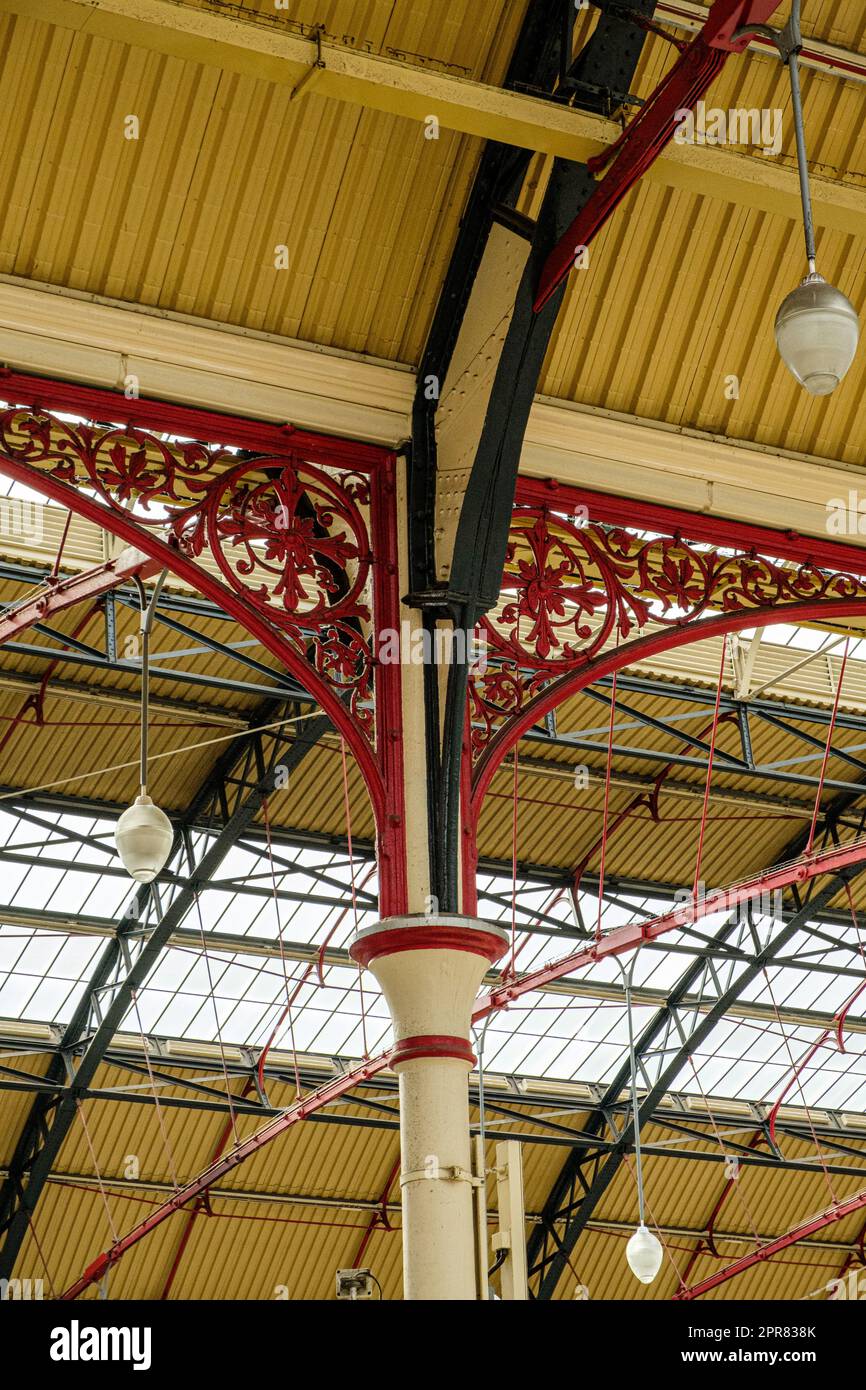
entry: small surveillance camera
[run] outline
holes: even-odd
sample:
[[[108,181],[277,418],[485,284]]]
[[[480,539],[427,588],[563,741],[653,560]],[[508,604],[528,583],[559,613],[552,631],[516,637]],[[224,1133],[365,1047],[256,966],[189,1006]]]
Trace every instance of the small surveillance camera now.
[[[349,1268],[336,1271],[336,1299],[341,1300],[373,1299],[374,1279],[371,1270],[366,1268]]]

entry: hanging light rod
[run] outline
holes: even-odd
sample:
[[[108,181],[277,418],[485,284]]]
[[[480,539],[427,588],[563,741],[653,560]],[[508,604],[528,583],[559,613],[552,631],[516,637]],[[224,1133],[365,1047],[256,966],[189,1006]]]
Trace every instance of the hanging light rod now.
[[[167,573],[162,571],[149,601],[140,577],[133,576],[138,590],[141,610],[140,626],[141,654],[140,793],[118,820],[115,837],[118,852],[125,868],[132,878],[141,883],[151,883],[164,866],[172,846],[173,832],[170,820],[160,808],[154,804],[147,791],[148,764],[149,673],[150,637],[155,613]]]
[[[640,1113],[637,1090],[637,1060],[634,1033],[633,1004],[633,979],[635,966],[640,954],[639,947],[626,967],[615,957],[623,978],[628,1034],[630,1073],[630,1098],[632,1114],[635,1167],[639,1215],[638,1226],[626,1244],[626,1259],[633,1273],[643,1284],[652,1283],[660,1270],[663,1259],[663,1248],[657,1236],[646,1226],[645,1199],[642,1158]]]
[[[807,267],[807,275],[780,305],[775,322],[775,336],[781,357],[798,382],[813,396],[830,395],[842,381],[853,360],[859,340],[859,319],[854,307],[844,294],[825,280],[817,271],[815,239],[799,72],[799,57],[803,47],[800,23],[801,0],[795,0],[787,24],[778,30],[767,24],[748,24],[736,31],[736,38],[755,36],[773,42],[790,77]]]

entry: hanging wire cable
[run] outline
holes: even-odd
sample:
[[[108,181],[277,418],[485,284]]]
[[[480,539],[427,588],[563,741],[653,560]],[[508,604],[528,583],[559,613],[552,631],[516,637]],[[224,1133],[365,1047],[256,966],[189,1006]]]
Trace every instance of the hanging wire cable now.
[[[695,1065],[693,1055],[689,1053],[688,1060],[706,1109],[709,1120],[721,1152],[727,1163],[730,1157],[726,1149],[708,1098],[702,1085],[698,1070]],[[760,1244],[760,1238],[755,1220],[736,1179],[732,1179],[733,1189],[750,1226],[756,1247]],[[735,1155],[734,1161],[739,1162]]]
[[[215,1026],[226,1090],[232,1133],[235,1145],[238,1143],[238,1137],[233,1093],[231,1089],[219,1017],[219,1012],[202,916],[199,891],[195,891],[194,896],[196,907],[202,948],[208,980],[209,992],[213,1007]]]
[[[477,1055],[478,1073],[479,1117],[479,1137],[481,1141],[482,1153],[485,1142],[485,1101],[484,1078],[484,1051],[488,1026],[493,1015],[489,1014],[485,1019],[480,1033],[473,1027]]]
[[[351,808],[349,790],[348,769],[345,740],[341,737],[340,743],[345,817],[346,823],[354,930],[356,935],[358,930],[358,917],[352,831]],[[359,962],[357,966],[361,1008],[361,1024],[363,1048],[363,1056],[366,1060],[369,1056],[366,1028],[366,1010],[362,968]]]
[[[722,638],[722,651],[711,732],[706,778],[693,884],[693,897],[697,898],[699,888],[711,784],[719,719],[721,695],[725,671],[727,648],[727,633]]]
[[[634,1034],[633,1005],[633,982],[636,965],[640,956],[641,940],[631,957],[627,967],[615,956],[623,979],[628,1035],[629,1063],[631,1083],[631,1102],[636,1181],[639,1213],[639,1226],[629,1240],[626,1253],[631,1270],[645,1284],[650,1283],[657,1277],[663,1258],[667,1255],[681,1284],[682,1280],[676,1264],[659,1235],[653,1236],[647,1228],[641,1140],[641,1119],[637,1088],[637,1053]],[[658,1228],[651,1213],[652,1224]]]
[[[686,1288],[685,1280],[673,1255],[673,1249],[683,1249],[673,1245],[666,1237],[662,1227],[655,1217],[652,1207],[647,1203],[647,1213],[650,1225],[662,1247],[664,1256],[672,1267],[680,1288]],[[636,1183],[636,1171],[627,1152],[624,1152],[623,1159],[629,1172]]]
[[[341,911],[323,940],[318,950],[316,965],[318,975],[319,985],[324,986],[325,982],[324,978],[325,958],[327,948],[346,916],[353,909],[351,904]],[[375,875],[376,871],[376,866],[374,862],[360,881],[357,886],[359,890],[364,889]]]
[[[57,579],[65,548],[68,537],[73,513],[68,508],[59,544],[50,575],[47,579],[45,583],[51,583]]]
[[[137,990],[133,989],[131,993],[138,1028],[142,1043],[144,1058],[155,1105],[158,1125],[174,1188],[177,1189],[179,1185],[174,1155],[168,1135],[155,1077],[150,1059],[150,1046],[144,1032],[141,1017]]]
[[[636,1176],[637,1182],[640,1225],[645,1225],[645,1203],[640,1135],[641,1128],[637,1089],[637,1058],[634,1034],[632,997],[634,970],[640,953],[640,945],[630,958],[627,968],[617,956],[613,957],[621,972],[623,979],[628,1036],[631,1089],[631,1105],[633,1120]]]
[[[798,1088],[815,1148],[832,1202],[834,1206],[838,1201],[823,1151],[820,1145],[806,1097],[801,1078],[802,1063],[799,1067],[794,1058],[789,1037],[782,1022],[768,971],[765,966],[763,972],[765,981],[779,1030],[783,1038],[793,1074],[793,1078]]]
[[[140,607],[140,632],[142,647],[139,779],[141,796],[146,796],[148,760],[149,712],[149,668],[150,638],[154,617],[168,572],[165,568],[158,577],[149,600],[139,575],[134,576]],[[137,990],[132,989],[131,997],[142,1042],[144,1057],[156,1109],[157,1121],[174,1187],[178,1187],[177,1169],[150,1060],[150,1050],[143,1030]],[[68,529],[68,524],[64,534],[64,542]]]
[[[608,836],[609,806],[612,768],[617,689],[617,672],[613,671],[607,756],[604,792],[603,817],[598,889],[598,910],[596,928],[596,940],[601,940],[602,928],[603,902],[606,862],[606,853]]]
[[[76,1110],[83,1128],[87,1145],[93,1166],[98,1187],[101,1195],[113,1241],[116,1245],[120,1237],[114,1221],[95,1151],[81,1101],[75,1100]]]
[[[264,1091],[264,1064],[277,1032],[284,1019],[288,1017],[290,1042],[293,1059],[296,1088],[296,1101],[301,1096],[301,1084],[295,1040],[292,1004],[304,980],[313,967],[308,966],[294,991],[290,991],[289,976],[286,961],[273,852],[268,798],[263,799],[263,812],[272,884],[274,909],[281,962],[286,995],[286,1004],[260,1056],[257,1070],[260,1092]]]
[[[67,509],[66,517],[57,551],[52,566],[51,571],[38,581],[37,589],[43,589],[52,590],[57,579],[72,519],[72,512]],[[20,610],[33,604],[35,598],[40,595],[29,592],[19,599],[0,605],[0,611],[3,617],[11,616]]]
[[[838,1049],[841,1053],[845,1053],[844,1036],[844,1028],[848,1013],[853,1004],[866,989],[865,979],[838,1013],[835,1020],[836,1028],[836,1038]],[[854,929],[856,934],[859,954],[866,968],[866,952],[861,929],[855,906],[850,883],[846,880],[845,889]]]
[[[509,960],[507,965],[502,972],[502,979],[510,978],[515,973],[514,968],[517,958],[521,953],[533,940],[531,925],[523,934],[521,939]],[[554,890],[542,904],[534,918],[532,925],[537,925],[566,894],[566,888],[559,888]]]
[[[57,1299],[57,1292],[40,1242],[37,1233],[32,1213],[28,1212],[27,1217],[29,1230],[40,1258],[49,1287],[52,1299]]]
[[[837,683],[833,707],[826,740],[808,840],[805,853],[811,853],[813,847],[820,810],[820,804],[833,735],[835,728],[843,682],[848,659],[850,638],[846,638],[844,650]]]
[[[140,758],[92,770],[30,788],[20,788],[0,794],[0,801],[20,798],[44,791],[135,767],[140,767]],[[170,758],[177,758],[185,753],[236,740],[239,734],[237,729],[225,735],[182,745],[178,748],[155,754],[148,754],[148,763]],[[315,711],[270,723],[243,729],[244,736],[282,728],[312,719],[321,718],[320,711]]]
[[[148,737],[150,640],[155,613],[168,571],[163,569],[157,580],[149,600],[143,584],[138,575],[133,576],[139,597],[140,608],[141,668],[141,715],[140,738],[140,795],[147,796],[148,762]]]
[[[801,46],[800,13],[802,0],[793,0],[789,24],[791,47],[787,55],[780,46],[780,54],[788,67],[791,89],[797,156],[806,257],[810,274],[814,274],[816,269],[816,250],[812,204],[808,171],[808,162],[799,72],[799,57]]]
[[[518,806],[519,772],[518,743],[515,743],[513,758],[512,799],[512,843],[511,926],[511,955],[509,964],[506,974],[513,973],[516,956],[517,872],[518,856]]]

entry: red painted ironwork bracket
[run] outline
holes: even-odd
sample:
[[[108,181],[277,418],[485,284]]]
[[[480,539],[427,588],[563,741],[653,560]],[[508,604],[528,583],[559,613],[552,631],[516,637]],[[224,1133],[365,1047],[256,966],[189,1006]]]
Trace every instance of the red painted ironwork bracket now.
[[[593,174],[615,160],[579,213],[549,255],[542,270],[534,310],[540,311],[573,267],[578,248],[587,247],[621,201],[673,138],[678,112],[695,107],[731,54],[742,51],[750,41],[748,35],[735,37],[743,25],[767,22],[777,8],[780,0],[715,0],[703,28],[686,48],[617,142],[587,164]]]
[[[316,699],[357,760],[376,818],[382,911],[398,914],[406,909],[405,795],[402,772],[401,664],[377,659],[377,637],[384,631],[400,631],[395,455],[379,447],[155,401],[128,401],[111,392],[0,370],[0,472],[112,535],[213,602],[257,640]],[[19,607],[20,617],[7,628],[6,638],[47,614]],[[68,584],[68,603],[92,596],[84,577]],[[112,587],[118,576],[93,574],[95,592]],[[65,581],[48,581],[60,594]],[[263,461],[268,464],[266,481],[259,476]]]
[[[495,624],[483,618],[489,669],[477,673],[470,690],[472,720],[468,733],[473,755],[471,785],[467,774],[465,829],[470,844],[493,775],[527,729],[590,684],[649,657],[700,640],[771,623],[835,622],[866,612],[866,552],[859,547],[731,521],[562,485],[556,479],[519,481],[512,525],[512,543],[503,584],[504,600]]]

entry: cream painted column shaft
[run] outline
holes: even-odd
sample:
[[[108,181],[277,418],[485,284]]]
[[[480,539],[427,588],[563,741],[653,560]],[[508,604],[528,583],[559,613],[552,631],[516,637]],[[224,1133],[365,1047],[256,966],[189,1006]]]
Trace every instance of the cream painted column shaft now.
[[[394,1023],[394,1045],[390,1063],[399,1077],[404,1281],[405,1298],[415,1300],[473,1300],[478,1297],[467,1076],[475,1060],[470,1041],[471,1008],[488,965],[504,953],[509,936],[502,928],[472,918],[441,914],[434,917],[389,918],[358,933],[350,952],[354,959],[371,970],[383,990]]]

